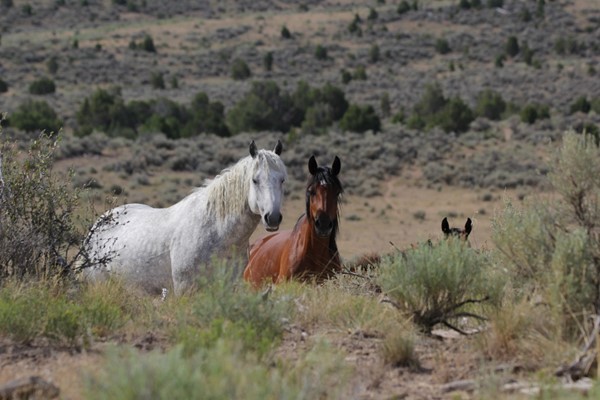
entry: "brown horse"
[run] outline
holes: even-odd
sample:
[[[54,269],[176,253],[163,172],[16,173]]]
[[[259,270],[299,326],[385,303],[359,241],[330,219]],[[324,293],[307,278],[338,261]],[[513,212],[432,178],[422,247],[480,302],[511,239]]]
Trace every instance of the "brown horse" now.
[[[284,231],[269,235],[257,241],[250,249],[249,260],[244,272],[244,279],[257,287],[266,282],[278,283],[293,278],[323,280],[341,269],[341,263],[336,242],[336,235],[338,231],[338,200],[343,191],[342,185],[337,177],[341,168],[341,163],[337,155],[331,167],[318,166],[316,159],[313,155],[308,161],[308,169],[310,173],[306,191],[306,212],[300,217],[292,230]]]
[[[454,227],[450,228],[447,218],[445,217],[442,221],[441,227],[444,234],[445,238],[451,237],[456,237],[462,240],[467,241],[468,237],[471,232],[472,228],[472,222],[470,218],[467,218],[464,229],[456,228]]]

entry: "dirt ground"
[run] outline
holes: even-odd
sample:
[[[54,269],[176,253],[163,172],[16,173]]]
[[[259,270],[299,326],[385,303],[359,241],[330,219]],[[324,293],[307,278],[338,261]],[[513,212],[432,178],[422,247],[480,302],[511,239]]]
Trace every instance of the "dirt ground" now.
[[[451,226],[463,226],[466,218],[470,217],[474,222],[471,245],[477,248],[490,247],[490,220],[496,210],[500,209],[503,197],[515,198],[515,193],[494,192],[490,201],[489,191],[485,192],[487,201],[482,200],[484,193],[457,188],[430,189],[405,184],[399,180],[386,182],[383,196],[366,199],[347,196],[342,207],[339,247],[343,257],[348,260],[358,255],[371,252],[385,252],[393,250],[391,242],[400,249],[428,239],[437,240],[441,237],[440,223],[443,216],[448,216]],[[450,381],[477,377],[479,365],[471,350],[474,340],[455,336],[440,340],[422,337],[417,344],[417,351],[421,366],[420,370],[384,366],[377,350],[381,339],[362,332],[332,332],[326,334],[327,338],[344,353],[345,360],[357,371],[352,380],[352,397],[359,399],[424,399],[451,398],[458,393],[442,393],[441,385]],[[80,399],[83,384],[80,372],[94,369],[102,359],[101,354],[107,343],[96,343],[90,350],[82,351],[52,347],[42,343],[31,346],[16,345],[6,341],[0,341],[0,385],[15,379],[37,375],[59,387],[61,399]],[[292,358],[295,351],[308,343],[316,332],[303,332],[297,326],[287,332],[278,353],[287,358]],[[289,200],[284,207],[285,228],[291,227],[304,208],[302,200]],[[145,338],[112,339],[147,350]],[[266,233],[259,227],[252,240]],[[461,395],[471,397],[466,392]]]

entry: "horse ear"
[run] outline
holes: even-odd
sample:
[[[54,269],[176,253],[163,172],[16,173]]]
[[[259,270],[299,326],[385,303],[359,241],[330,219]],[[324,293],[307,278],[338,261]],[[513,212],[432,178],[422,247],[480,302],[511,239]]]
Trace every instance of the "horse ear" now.
[[[281,140],[278,140],[276,145],[274,149],[274,153],[278,155],[281,155],[283,148],[283,146]]]
[[[337,176],[339,173],[341,169],[341,163],[340,159],[336,156],[335,157],[332,165],[331,172],[333,176]]]
[[[249,147],[249,152],[253,159],[254,158],[255,158],[258,152],[257,147],[253,139]]]
[[[467,220],[465,226],[465,231],[466,235],[469,235],[472,229],[472,222],[470,218],[467,218]]]
[[[309,160],[308,164],[308,168],[311,175],[316,175],[316,174],[318,170],[318,165],[314,155],[312,155]]]
[[[443,233],[447,235],[450,234],[450,229],[449,224],[446,217],[444,217],[444,218],[442,221],[441,228]]]

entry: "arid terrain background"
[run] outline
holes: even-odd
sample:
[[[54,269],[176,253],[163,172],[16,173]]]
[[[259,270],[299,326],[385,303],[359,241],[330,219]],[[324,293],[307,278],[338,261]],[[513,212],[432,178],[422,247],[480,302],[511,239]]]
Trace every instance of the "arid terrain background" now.
[[[46,102],[55,112],[62,125],[56,168],[63,171],[73,168],[75,187],[85,187],[99,214],[107,207],[107,197],[118,203],[139,202],[159,207],[169,206],[246,154],[251,139],[261,148],[272,148],[279,138],[285,144],[282,157],[288,169],[283,229],[292,226],[304,209],[304,187],[309,156],[315,154],[319,162],[330,164],[336,154],[342,161],[341,181],[344,185],[339,246],[343,258],[349,260],[366,253],[384,253],[442,237],[439,223],[447,216],[452,226],[462,227],[468,217],[475,223],[469,242],[476,250],[493,248],[491,221],[507,200],[518,202],[548,195],[547,173],[552,153],[566,130],[600,132],[600,2],[596,0],[515,0],[470,2],[455,0],[353,0],[257,1],[53,0],[1,0],[0,5],[0,77],[7,89],[0,92],[0,112],[8,114],[0,140],[28,141],[39,136],[39,130],[19,129],[11,118],[29,100]],[[200,91],[223,106],[226,115],[251,89],[254,81],[274,81],[282,91],[292,93],[301,80],[316,88],[331,84],[341,88],[350,104],[371,105],[382,123],[379,131],[349,132],[334,123],[316,135],[296,126],[285,132],[257,129],[229,136],[200,132],[192,136],[175,139],[155,128],[121,134],[97,129],[82,134],[82,103],[99,89],[118,90],[124,103],[164,99],[187,106]],[[328,332],[331,340],[357,370],[351,395],[357,398],[451,398],[440,387],[446,382],[480,377],[480,361],[471,350],[477,339],[454,337],[441,341],[425,338],[416,344],[424,368],[420,371],[382,366],[376,350],[379,338],[356,332]],[[84,353],[43,344],[29,347],[0,340],[0,383],[26,375],[40,375],[58,384],[65,398],[80,398],[82,385],[74,370],[93,367],[107,343],[98,343]],[[460,98],[476,114],[464,132],[447,131],[441,126],[414,127],[410,121],[431,84],[438,84],[446,98]],[[146,350],[167,347],[164,339],[149,332],[105,340]],[[479,115],[480,93],[488,89],[501,96],[506,105],[498,119]],[[290,327],[279,351],[289,359],[305,344],[305,335],[319,330]],[[31,84],[44,76],[54,82],[56,89],[46,94],[31,94]],[[232,76],[232,67],[241,59],[251,71],[243,80]],[[544,108],[545,114],[531,120],[523,110],[529,106]],[[155,50],[146,51],[138,45],[151,36]],[[510,38],[518,40],[519,51],[508,50]],[[266,233],[259,226],[252,240]],[[513,365],[517,376],[525,363]],[[266,66],[265,55],[271,54],[271,66]],[[585,97],[589,107],[576,102]]]

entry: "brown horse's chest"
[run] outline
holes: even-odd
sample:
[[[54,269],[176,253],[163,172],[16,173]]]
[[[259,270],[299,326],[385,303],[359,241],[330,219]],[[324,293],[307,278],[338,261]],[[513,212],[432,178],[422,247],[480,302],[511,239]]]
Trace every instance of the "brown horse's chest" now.
[[[329,238],[321,238],[313,240],[308,240],[306,246],[290,255],[290,261],[291,269],[290,277],[309,280],[315,278],[318,280],[327,276],[334,270],[339,267],[339,260],[336,254],[331,254],[329,247]]]

